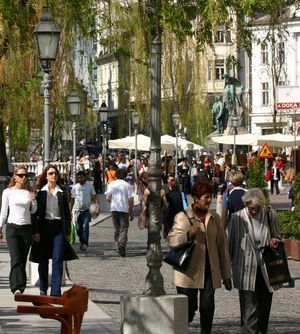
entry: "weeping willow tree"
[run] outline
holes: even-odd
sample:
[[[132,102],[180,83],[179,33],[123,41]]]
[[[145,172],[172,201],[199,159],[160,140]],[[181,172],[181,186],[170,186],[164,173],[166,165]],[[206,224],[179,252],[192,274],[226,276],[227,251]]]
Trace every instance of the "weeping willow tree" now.
[[[42,7],[47,4],[62,32],[57,59],[53,67],[54,84],[51,99],[51,144],[55,147],[61,139],[63,129],[67,127],[68,113],[66,103],[66,96],[72,88],[78,86],[77,79],[74,74],[73,61],[73,52],[75,44],[79,39],[90,38],[96,35],[95,21],[96,11],[90,2],[73,0],[59,1],[50,0],[46,2],[40,1],[0,0],[0,128],[0,175],[7,175],[7,161],[5,150],[4,128],[8,126],[11,145],[17,160],[28,159],[27,150],[33,130],[41,130],[42,122],[43,99],[38,92],[40,83],[37,74],[39,67],[38,51],[33,36],[34,29],[40,17]],[[84,115],[85,122],[91,117]]]
[[[102,37],[102,43],[114,46],[114,51],[118,58],[122,58],[122,74],[119,78],[120,90],[119,116],[120,120],[120,136],[127,134],[128,114],[126,110],[129,98],[134,96],[134,104],[140,115],[142,131],[148,134],[149,128],[149,61],[151,37],[151,28],[154,23],[147,14],[146,3],[152,3],[153,7],[160,3],[161,13],[154,18],[159,21],[162,28],[163,55],[162,60],[162,131],[168,133],[173,132],[172,117],[175,107],[179,111],[183,125],[188,127],[189,138],[197,142],[201,142],[207,134],[211,132],[211,118],[204,92],[205,80],[203,61],[204,54],[208,47],[213,48],[213,33],[218,25],[223,24],[230,25],[236,37],[237,50],[244,50],[251,55],[251,48],[252,36],[250,27],[252,20],[257,12],[269,13],[275,23],[281,24],[279,12],[289,4],[283,0],[242,0],[238,2],[225,0],[217,1],[213,0],[201,1],[190,0],[164,1],[157,0],[147,1],[115,1],[111,0],[106,8],[103,18],[104,26],[109,26],[109,33]],[[122,101],[122,92],[128,92],[124,95]]]
[[[119,105],[122,128],[119,135],[125,133],[127,123],[125,109],[129,101],[129,94],[135,97],[135,107],[141,115],[142,127],[146,132],[148,125],[150,90],[149,57],[150,53],[151,29],[158,19],[163,32],[164,53],[163,62],[163,79],[164,99],[162,107],[162,126],[164,131],[169,132],[172,127],[170,120],[176,101],[184,126],[188,126],[190,138],[195,140],[206,135],[210,125],[208,106],[202,96],[203,77],[203,69],[201,65],[201,53],[209,46],[213,47],[213,32],[216,25],[226,22],[233,12],[237,21],[238,33],[237,47],[250,53],[252,35],[249,23],[256,12],[269,13],[275,20],[279,8],[283,8],[291,3],[284,0],[209,0],[205,1],[195,0],[141,0],[133,1],[101,0],[97,1],[61,0],[36,1],[32,0],[0,0],[0,175],[7,175],[7,161],[5,151],[4,128],[10,126],[10,138],[16,153],[21,157],[25,155],[33,126],[41,130],[41,112],[43,108],[43,100],[37,93],[39,84],[36,74],[38,67],[38,56],[33,37],[33,30],[39,19],[42,6],[47,3],[62,31],[59,52],[53,68],[54,85],[51,100],[51,140],[53,145],[57,144],[61,137],[61,129],[66,128],[67,112],[65,101],[68,91],[76,85],[80,91],[73,68],[73,59],[75,42],[89,40],[99,36],[99,42],[113,48],[122,65],[119,92],[121,97]],[[153,5],[160,4],[161,11],[158,17],[149,16],[145,5],[149,2]],[[88,109],[88,113],[82,116],[84,124],[95,121],[92,111]],[[96,23],[100,5],[105,7],[98,32]],[[92,59],[88,68],[93,69]],[[102,34],[106,24],[108,29]],[[79,54],[84,54],[83,50],[79,50]]]

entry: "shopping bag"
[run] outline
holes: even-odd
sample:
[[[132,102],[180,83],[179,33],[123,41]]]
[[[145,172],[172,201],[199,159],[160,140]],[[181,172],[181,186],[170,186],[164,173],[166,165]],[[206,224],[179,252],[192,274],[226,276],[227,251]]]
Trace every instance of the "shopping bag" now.
[[[270,284],[271,286],[278,285],[292,281],[289,270],[283,242],[279,241],[276,248],[272,248],[268,246],[262,248],[262,255],[266,266]]]

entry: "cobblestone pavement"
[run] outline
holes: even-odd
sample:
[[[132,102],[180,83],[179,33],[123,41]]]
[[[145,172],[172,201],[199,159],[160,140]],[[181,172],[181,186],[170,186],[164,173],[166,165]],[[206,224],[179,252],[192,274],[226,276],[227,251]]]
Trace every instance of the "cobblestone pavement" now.
[[[115,321],[120,322],[120,294],[142,294],[146,275],[148,271],[146,260],[147,230],[140,231],[137,226],[137,217],[130,225],[126,259],[122,258],[116,253],[113,238],[112,220],[108,219],[101,223],[90,228],[90,246],[87,253],[79,252],[77,243],[74,248],[78,251],[79,260],[68,262],[68,266],[71,278],[74,283],[82,283],[90,288],[90,297],[101,309],[112,317]],[[278,333],[293,334],[300,333],[300,288],[299,284],[300,276],[299,263],[291,263],[296,269],[298,277],[296,288],[283,288],[274,294],[269,330],[269,334]],[[239,306],[237,289],[230,292],[222,288],[216,291],[216,306],[213,329],[213,333],[239,333]],[[172,268],[164,263],[161,269],[163,276],[166,293],[176,293],[172,284]],[[189,333],[199,333],[199,312],[189,329]],[[167,250],[166,243],[162,241],[163,250]]]

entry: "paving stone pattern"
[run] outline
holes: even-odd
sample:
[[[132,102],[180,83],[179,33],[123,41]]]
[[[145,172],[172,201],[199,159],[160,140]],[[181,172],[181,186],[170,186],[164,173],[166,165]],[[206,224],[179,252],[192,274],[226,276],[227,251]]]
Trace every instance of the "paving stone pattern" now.
[[[146,260],[147,230],[139,231],[136,217],[130,225],[126,259],[121,257],[116,252],[113,237],[113,230],[111,218],[110,218],[90,228],[90,245],[87,253],[80,252],[78,243],[74,245],[79,254],[79,260],[68,262],[70,277],[74,283],[79,283],[88,286],[90,293],[90,297],[99,307],[116,321],[120,323],[120,294],[142,294],[145,280],[148,271]],[[300,332],[300,289],[298,284],[298,288],[283,288],[274,294],[269,330],[271,334],[276,333],[295,334]],[[213,333],[239,333],[239,303],[237,290],[233,289],[230,293],[223,288],[216,291],[216,306],[213,329]],[[172,284],[172,268],[164,263],[161,270],[163,276],[166,293],[170,294],[176,292]],[[189,328],[189,333],[199,333],[199,312]],[[163,251],[167,250],[164,240],[162,240]],[[139,210],[136,209],[136,216]]]

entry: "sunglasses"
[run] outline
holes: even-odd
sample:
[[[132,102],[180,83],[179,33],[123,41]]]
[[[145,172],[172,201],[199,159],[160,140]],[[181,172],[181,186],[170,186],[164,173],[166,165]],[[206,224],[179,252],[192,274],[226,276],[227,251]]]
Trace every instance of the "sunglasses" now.
[[[16,174],[18,177],[23,178],[28,176],[28,174]]]
[[[58,173],[56,172],[51,172],[47,173],[47,175],[58,175]]]

